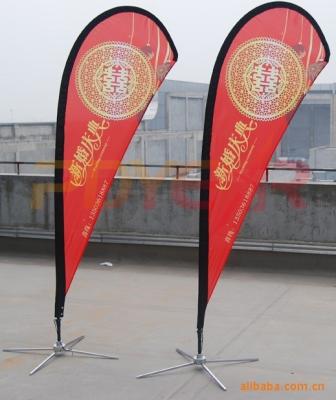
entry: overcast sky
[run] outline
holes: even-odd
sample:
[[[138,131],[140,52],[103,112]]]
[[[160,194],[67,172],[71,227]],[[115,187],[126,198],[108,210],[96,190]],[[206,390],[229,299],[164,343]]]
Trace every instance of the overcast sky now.
[[[56,116],[59,87],[62,73],[69,51],[80,32],[95,16],[108,9],[122,5],[135,5],[146,9],[155,14],[164,24],[171,34],[179,53],[179,60],[167,78],[172,79],[209,83],[216,56],[226,36],[237,21],[247,12],[263,2],[251,0],[130,0],[126,1],[100,0],[0,0],[0,10],[1,20],[0,29],[1,45],[0,92],[0,122],[15,122],[56,121]],[[323,83],[336,82],[336,4],[335,0],[301,0],[295,2],[312,14],[322,28],[331,49],[331,60],[316,82]]]

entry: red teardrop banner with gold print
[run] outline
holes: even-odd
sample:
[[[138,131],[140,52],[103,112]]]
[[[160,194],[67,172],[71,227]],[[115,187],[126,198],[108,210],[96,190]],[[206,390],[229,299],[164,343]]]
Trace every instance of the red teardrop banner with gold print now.
[[[226,39],[218,56],[212,76],[207,104],[202,157],[202,171],[199,270],[199,299],[198,330],[203,328],[205,310],[257,188],[269,161],[296,110],[315,79],[328,62],[329,56],[329,49],[322,32],[316,22],[305,10],[290,3],[275,2],[263,5],[253,10],[240,20]]]
[[[118,167],[148,105],[167,74],[177,60],[177,52],[169,33],[158,19],[147,11],[134,7],[120,7],[108,11],[95,18],[84,30],[76,41],[70,54],[63,75],[60,93],[57,124],[55,184],[56,286],[55,317],[62,317],[66,292],[67,293]]]

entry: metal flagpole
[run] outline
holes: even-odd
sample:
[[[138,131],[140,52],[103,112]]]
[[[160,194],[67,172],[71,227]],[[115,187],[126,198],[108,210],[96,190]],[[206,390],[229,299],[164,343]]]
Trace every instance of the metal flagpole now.
[[[85,336],[81,336],[64,345],[61,336],[61,321],[64,311],[65,298],[108,192],[124,154],[140,123],[139,117],[145,112],[155,93],[178,58],[177,50],[165,26],[151,13],[141,8],[130,6],[121,6],[106,11],[94,18],[82,31],[72,47],[63,72],[58,105],[56,130],[54,196],[56,283],[55,312],[54,316],[57,335],[56,343],[51,348],[20,348],[4,349],[4,351],[17,352],[52,351],[47,358],[30,372],[36,373],[51,360],[69,353],[109,359],[117,359],[117,357],[73,349]],[[103,85],[103,91],[96,87],[97,74],[101,74],[107,62],[109,70],[121,68],[127,76],[128,83],[116,73],[114,88],[124,93],[117,103],[107,81]],[[156,39],[151,45],[147,30],[154,30]],[[94,163],[95,167],[89,174],[86,168]],[[90,103],[97,96],[97,104]],[[122,135],[117,134],[121,127]],[[64,225],[67,217],[67,230]],[[136,24],[137,32],[133,31]]]
[[[213,363],[245,363],[258,361],[257,357],[236,360],[218,359],[207,359],[203,353],[203,333],[205,310],[249,208],[264,171],[281,138],[308,90],[330,59],[329,46],[320,27],[312,16],[302,8],[294,4],[281,1],[273,1],[255,8],[241,18],[228,35],[221,48],[214,66],[208,93],[203,136],[200,197],[199,250],[199,285],[197,330],[198,336],[198,349],[196,357],[176,349],[188,362],[180,365],[138,376],[142,378],[173,370],[196,365],[201,368],[225,391],[225,387],[206,365]],[[274,97],[268,97],[270,92],[269,80],[263,72],[259,75],[264,79],[262,85],[253,68],[272,68],[279,63],[284,79],[279,77],[272,87]],[[300,40],[298,44],[294,46],[296,34],[299,33],[298,20],[302,21]],[[295,70],[290,67],[291,61],[285,61],[286,56],[298,66]],[[303,23],[310,37],[302,35]],[[315,49],[317,57],[312,57],[312,48]],[[293,81],[297,86],[292,93]],[[279,54],[286,54],[283,59]]]

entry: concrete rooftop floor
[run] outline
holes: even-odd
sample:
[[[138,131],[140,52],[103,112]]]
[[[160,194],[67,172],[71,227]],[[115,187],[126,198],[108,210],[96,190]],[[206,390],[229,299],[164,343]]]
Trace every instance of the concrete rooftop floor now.
[[[185,362],[175,351],[175,346],[194,354],[196,349],[195,327],[197,298],[197,274],[194,260],[166,258],[164,253],[177,251],[172,248],[161,252],[160,248],[154,249],[154,255],[137,255],[137,249],[129,246],[122,256],[117,253],[122,246],[105,245],[105,253],[94,252],[82,262],[67,298],[63,328],[63,338],[65,342],[83,334],[87,337],[78,345],[78,349],[107,353],[119,356],[119,361],[72,356],[60,357],[31,378],[28,372],[43,360],[44,353],[28,354],[0,353],[0,400],[75,400],[80,399],[153,400],[280,399],[336,399],[336,271],[308,270],[287,265],[283,269],[227,267],[206,312],[205,355],[227,358],[260,357],[260,362],[230,366],[217,365],[210,367],[229,389],[224,393],[200,370],[195,367],[141,380],[134,379],[137,374]],[[56,339],[53,324],[54,269],[52,254],[10,250],[0,240],[0,318],[1,322],[0,347],[42,347],[52,345]],[[281,384],[294,383],[307,384],[310,391],[244,391],[241,386],[247,382]],[[310,384],[325,384],[324,390],[315,392],[310,390]],[[113,261],[113,267],[99,266],[102,261]]]

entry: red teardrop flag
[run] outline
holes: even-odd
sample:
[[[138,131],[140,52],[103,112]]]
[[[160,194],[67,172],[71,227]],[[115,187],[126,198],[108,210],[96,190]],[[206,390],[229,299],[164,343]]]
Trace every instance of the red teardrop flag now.
[[[217,59],[212,76],[207,104],[202,157],[202,175],[200,225],[199,270],[199,298],[198,331],[203,330],[205,310],[266,167],[273,153],[295,112],[310,87],[329,59],[329,48],[322,32],[314,19],[303,9],[290,3],[275,2],[263,5],[253,10],[240,20],[224,42]]]
[[[73,46],[64,71],[60,93],[57,124],[55,185],[56,285],[55,317],[59,318],[63,316],[63,312],[65,297],[84,252],[98,216],[119,165],[149,103],[167,74],[177,60],[177,52],[169,33],[158,19],[147,11],[133,7],[120,7],[108,11],[95,18],[83,31]]]

